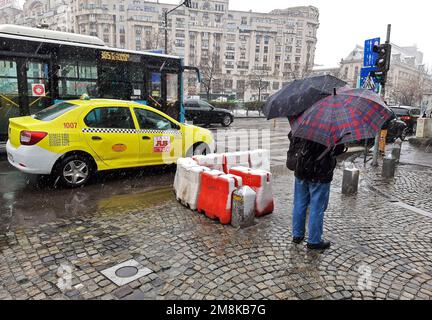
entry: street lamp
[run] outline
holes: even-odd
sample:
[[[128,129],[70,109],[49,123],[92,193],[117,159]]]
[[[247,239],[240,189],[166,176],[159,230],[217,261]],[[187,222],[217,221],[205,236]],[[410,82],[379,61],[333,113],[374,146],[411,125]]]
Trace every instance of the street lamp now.
[[[174,11],[180,7],[182,6],[186,6],[187,8],[191,8],[191,0],[184,0],[183,2],[174,8],[170,10],[165,10],[164,14],[165,26],[165,54],[169,53],[168,52],[168,14]]]

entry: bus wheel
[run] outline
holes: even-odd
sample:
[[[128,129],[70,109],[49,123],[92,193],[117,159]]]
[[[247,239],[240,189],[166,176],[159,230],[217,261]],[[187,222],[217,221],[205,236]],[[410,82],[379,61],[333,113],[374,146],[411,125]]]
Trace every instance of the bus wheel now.
[[[93,166],[91,160],[83,155],[76,154],[68,156],[61,160],[56,169],[56,174],[59,178],[59,182],[64,186],[70,188],[77,188],[85,185],[93,174]]]

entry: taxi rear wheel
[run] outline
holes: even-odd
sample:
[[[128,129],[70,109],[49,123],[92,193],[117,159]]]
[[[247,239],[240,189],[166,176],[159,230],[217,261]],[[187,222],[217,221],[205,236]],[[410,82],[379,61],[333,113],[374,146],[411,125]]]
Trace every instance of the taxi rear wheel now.
[[[63,186],[71,188],[76,188],[80,187],[84,185],[88,182],[91,177],[93,173],[93,165],[91,159],[85,156],[81,155],[70,155],[61,160],[59,163],[55,174],[59,177],[59,181]]]

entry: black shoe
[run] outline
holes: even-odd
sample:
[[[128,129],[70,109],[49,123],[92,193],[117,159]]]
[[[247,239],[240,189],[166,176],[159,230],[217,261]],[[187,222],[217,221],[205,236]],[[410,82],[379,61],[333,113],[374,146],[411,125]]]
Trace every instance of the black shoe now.
[[[311,250],[325,250],[330,248],[331,247],[331,243],[328,241],[322,241],[321,243],[317,244],[307,244],[307,248]]]
[[[302,237],[293,237],[293,243],[296,244],[301,244],[304,240],[306,238]]]

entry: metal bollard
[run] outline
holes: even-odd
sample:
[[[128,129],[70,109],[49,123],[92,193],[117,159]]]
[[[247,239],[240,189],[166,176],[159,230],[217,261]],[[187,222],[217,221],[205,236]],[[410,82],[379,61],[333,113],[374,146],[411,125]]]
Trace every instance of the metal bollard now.
[[[357,193],[358,191],[359,177],[360,171],[359,169],[351,168],[346,168],[344,171],[343,175],[342,190],[342,194],[347,195],[352,195]]]
[[[391,156],[392,154],[392,158],[395,158],[397,164],[398,164],[400,160],[402,144],[402,140],[401,140],[398,138],[395,142],[392,151]]]
[[[390,158],[386,157],[383,161],[382,176],[382,178],[387,179],[389,179],[394,178],[395,174],[396,166],[396,159],[392,157]]]

